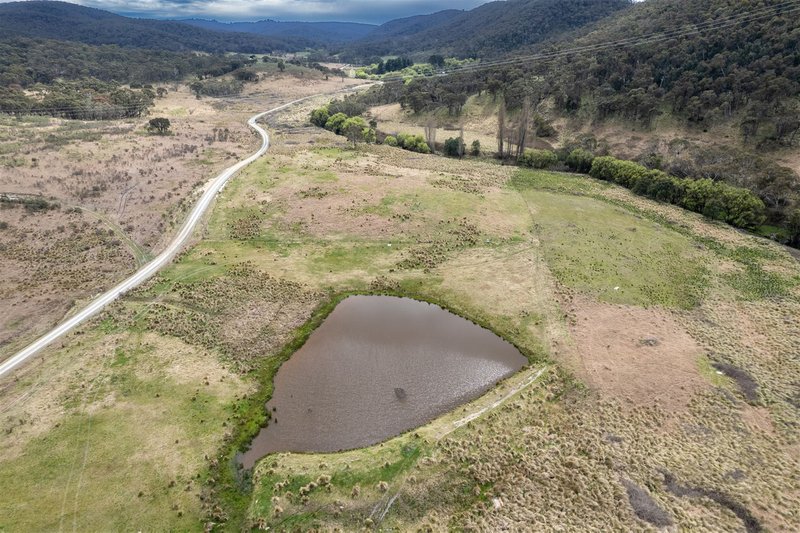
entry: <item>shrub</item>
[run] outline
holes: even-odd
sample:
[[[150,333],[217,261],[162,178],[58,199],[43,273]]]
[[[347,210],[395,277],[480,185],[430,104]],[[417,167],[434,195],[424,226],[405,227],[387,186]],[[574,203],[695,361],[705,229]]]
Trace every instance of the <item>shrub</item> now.
[[[646,167],[630,161],[620,160],[607,155],[603,157],[598,157],[593,160],[589,174],[595,178],[613,182],[632,189],[640,179],[646,176],[649,171]]]
[[[325,127],[327,122],[330,117],[329,110],[327,106],[323,106],[312,111],[310,118],[310,122],[314,125],[320,127]]]
[[[348,116],[355,116],[362,115],[367,109],[366,105],[351,97],[340,100],[333,100],[326,106],[328,109],[330,114],[333,115],[338,113],[342,113]]]
[[[352,117],[345,120],[341,127],[341,133],[347,136],[349,140],[353,142],[354,148],[358,141],[368,141],[369,132],[374,131],[370,129],[365,121],[362,117],[358,116],[359,117]]]
[[[397,135],[398,146],[407,150],[425,154],[431,153],[430,149],[422,135],[413,135],[401,133]]]
[[[398,145],[398,141],[396,137],[389,135],[391,136],[387,136],[384,140],[384,144],[393,147],[397,147]]]
[[[682,180],[673,177],[659,171],[651,171],[653,181],[648,190],[647,196],[656,200],[673,204],[679,204],[685,193],[685,185]]]
[[[481,145],[479,140],[474,140],[471,145],[470,155],[477,157],[480,156],[481,152]]]
[[[684,195],[680,203],[681,206],[694,212],[703,213],[707,202],[715,196],[715,182],[707,178],[687,181],[684,191]]]
[[[161,135],[165,135],[170,130],[171,124],[168,118],[160,117],[155,117],[157,118],[150,119],[146,128],[150,131]]]
[[[343,125],[347,121],[348,117],[343,113],[337,113],[329,117],[325,124],[325,129],[333,132],[337,134],[341,134]]]
[[[450,137],[444,142],[444,146],[443,151],[445,156],[452,157],[459,157],[463,154],[461,152],[462,144],[460,138],[454,138]]]
[[[248,69],[240,69],[234,72],[235,78],[240,81],[253,82],[258,81],[258,75],[255,71]]]
[[[734,226],[751,229],[763,223],[765,219],[765,206],[762,200],[746,189],[732,186],[722,182],[716,182],[710,179],[703,179],[695,180],[687,178],[681,180],[683,187],[683,195],[678,203],[685,208],[702,214],[713,219],[726,222]]]
[[[576,148],[569,153],[565,161],[568,168],[575,172],[584,173],[588,173],[590,170],[595,156],[590,152],[581,148]]]
[[[559,161],[555,153],[549,150],[526,149],[518,162],[523,166],[539,169],[542,169],[550,167],[554,165]]]
[[[718,183],[722,191],[722,195],[726,208],[726,217],[724,221],[732,225],[743,228],[752,229],[762,224],[766,218],[764,214],[765,210],[765,206],[762,200],[746,189],[731,186],[724,183]]]

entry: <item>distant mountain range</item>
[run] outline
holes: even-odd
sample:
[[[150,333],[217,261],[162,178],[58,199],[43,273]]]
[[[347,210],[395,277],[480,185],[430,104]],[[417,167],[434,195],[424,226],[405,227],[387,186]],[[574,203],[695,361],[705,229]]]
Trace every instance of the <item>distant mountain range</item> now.
[[[234,22],[226,23],[213,20],[195,19],[184,19],[176,21],[197,27],[220,32],[238,32],[285,38],[301,38],[313,42],[326,44],[348,42],[364,38],[376,29],[377,25],[346,22],[283,22],[272,20],[262,20],[254,22]]]
[[[115,44],[123,47],[175,51],[187,51],[261,53],[277,50],[296,50],[323,44],[319,41],[295,36],[269,36],[238,32],[220,32],[180,22],[129,18],[101,10],[64,2],[42,1],[27,1],[23,2],[0,3],[0,38],[23,37],[79,42],[92,45]]]

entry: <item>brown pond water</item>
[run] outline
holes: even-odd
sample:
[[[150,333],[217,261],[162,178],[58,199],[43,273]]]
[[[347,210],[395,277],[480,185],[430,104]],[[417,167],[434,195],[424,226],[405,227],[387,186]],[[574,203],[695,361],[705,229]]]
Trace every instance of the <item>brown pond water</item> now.
[[[514,346],[491,332],[434,305],[410,299],[384,296],[352,296],[341,302],[307,341],[277,372],[273,397],[266,405],[273,418],[239,459],[245,468],[251,468],[258,459],[270,453],[282,451],[307,452],[330,452],[368,446],[424,424],[437,416],[479,396],[498,382],[519,370],[528,361]]]

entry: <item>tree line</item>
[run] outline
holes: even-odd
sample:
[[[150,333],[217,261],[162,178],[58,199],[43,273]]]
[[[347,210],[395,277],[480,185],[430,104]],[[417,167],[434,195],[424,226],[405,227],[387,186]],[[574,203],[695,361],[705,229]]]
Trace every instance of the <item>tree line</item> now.
[[[38,84],[25,92],[11,88],[0,87],[0,112],[15,114],[40,114],[70,119],[91,120],[101,120],[136,117],[142,116],[153,103],[158,94],[151,86],[134,89],[121,86],[119,84],[89,79],[83,81],[57,82],[46,86]]]

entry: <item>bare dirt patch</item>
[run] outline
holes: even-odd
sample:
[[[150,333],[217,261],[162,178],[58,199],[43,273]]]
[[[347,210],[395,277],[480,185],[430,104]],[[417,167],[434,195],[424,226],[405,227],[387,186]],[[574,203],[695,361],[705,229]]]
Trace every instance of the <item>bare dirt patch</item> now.
[[[707,387],[697,370],[697,359],[703,352],[689,334],[665,311],[657,309],[646,309],[629,306],[596,303],[584,297],[576,297],[571,303],[570,309],[574,317],[572,329],[579,359],[571,366],[581,379],[604,396],[626,400],[635,405],[651,405],[658,401],[662,406],[678,409],[685,408],[694,394]]]

